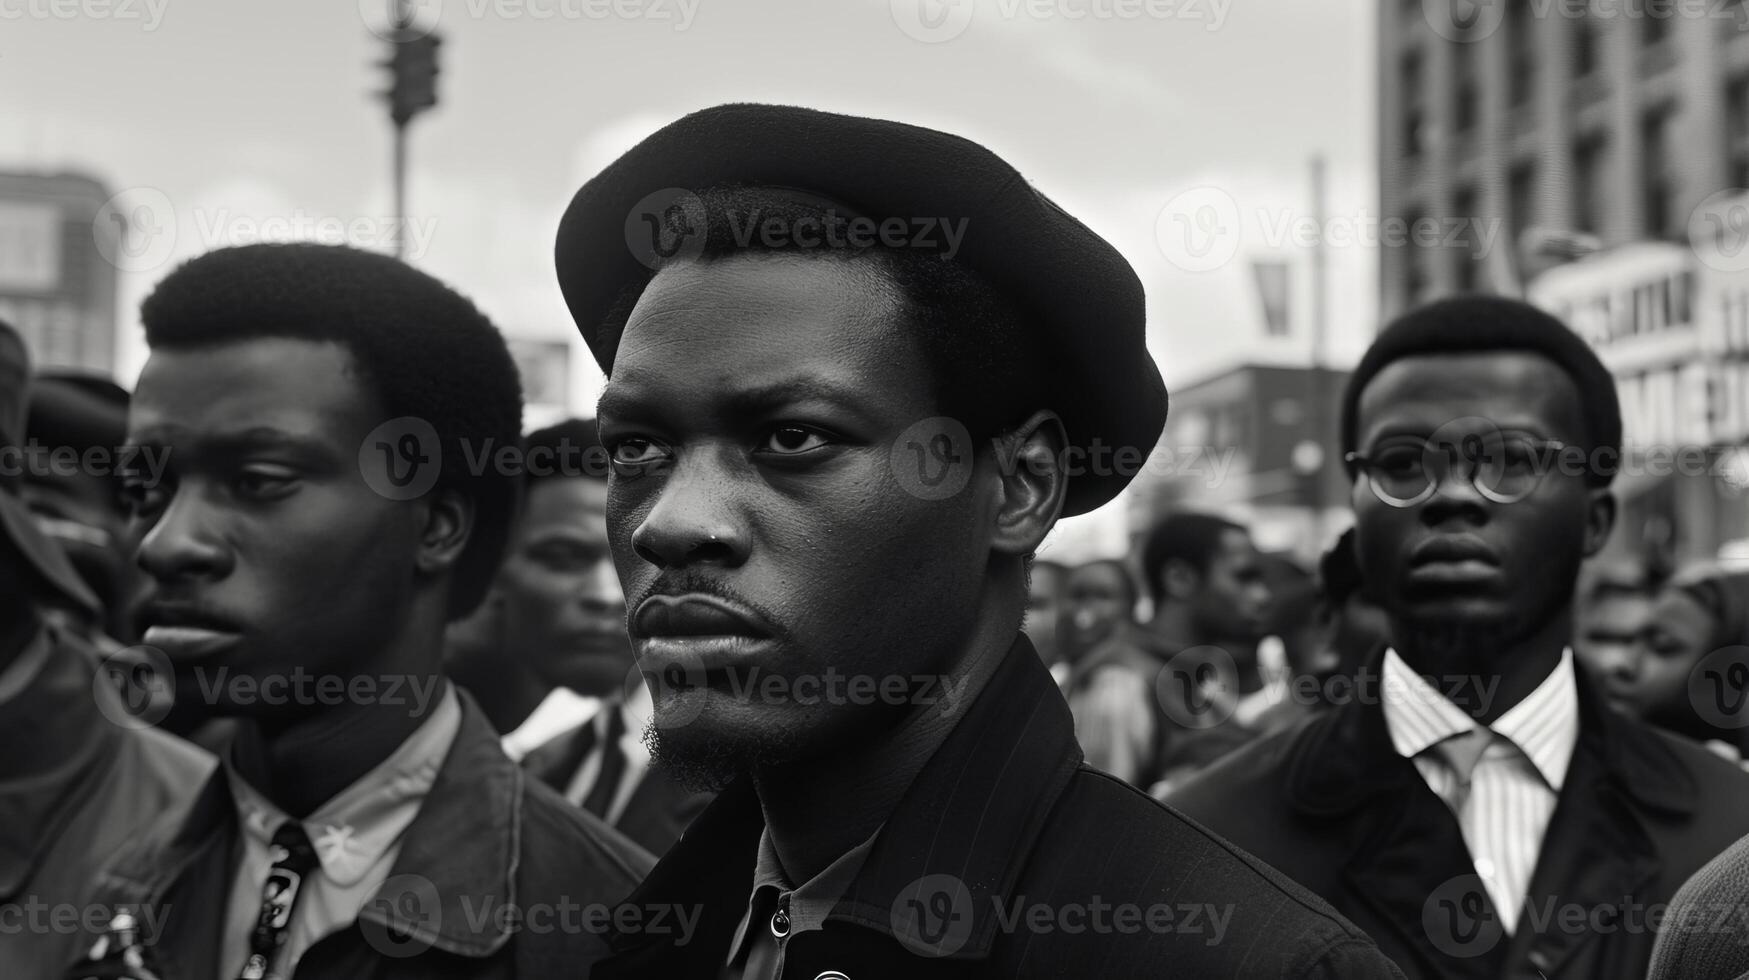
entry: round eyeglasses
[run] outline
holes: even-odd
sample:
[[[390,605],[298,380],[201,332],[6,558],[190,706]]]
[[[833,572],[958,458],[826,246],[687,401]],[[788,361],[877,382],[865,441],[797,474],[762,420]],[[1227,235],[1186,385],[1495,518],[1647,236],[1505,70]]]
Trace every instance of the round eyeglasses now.
[[[1413,507],[1431,498],[1443,481],[1451,479],[1454,468],[1462,466],[1465,479],[1483,498],[1503,505],[1518,502],[1533,493],[1554,463],[1554,455],[1568,448],[1563,442],[1516,434],[1469,435],[1454,443],[1436,443],[1414,437],[1384,439],[1367,453],[1349,452],[1343,457],[1358,479],[1364,479],[1381,502],[1394,507]]]

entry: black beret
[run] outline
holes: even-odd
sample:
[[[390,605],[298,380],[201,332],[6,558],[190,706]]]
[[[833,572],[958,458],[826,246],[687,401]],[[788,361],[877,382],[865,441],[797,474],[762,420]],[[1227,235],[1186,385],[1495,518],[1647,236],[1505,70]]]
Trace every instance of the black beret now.
[[[125,442],[126,422],[130,398],[128,392],[108,379],[93,375],[43,373],[36,377],[31,387],[26,439],[52,446],[69,446],[81,450],[97,447],[119,447]]]
[[[1608,448],[1619,457],[1622,440],[1622,422],[1615,380],[1589,345],[1554,316],[1527,303],[1502,297],[1474,295],[1441,300],[1402,314],[1378,334],[1349,378],[1342,401],[1341,436],[1344,452],[1356,450],[1359,400],[1366,385],[1389,363],[1411,356],[1489,352],[1528,352],[1546,357],[1573,379],[1580,395],[1588,459],[1598,459],[1592,451]],[[1588,466],[1587,482],[1604,487],[1614,478],[1614,466]]]
[[[1033,317],[1053,376],[1047,404],[1062,417],[1070,444],[1087,452],[1096,465],[1084,468],[1069,480],[1064,516],[1088,512],[1115,497],[1134,473],[1111,465],[1115,449],[1132,446],[1145,455],[1153,450],[1165,422],[1168,393],[1145,344],[1145,301],[1140,281],[1119,251],[1032,187],[1012,166],[978,143],[938,131],[894,122],[784,106],[731,103],[689,114],[642,141],[578,190],[561,221],[555,249],[559,283],[574,319],[602,369],[610,374],[618,335],[601,329],[630,290],[640,289],[653,277],[655,240],[641,233],[673,219],[677,202],[709,188],[731,185],[775,187],[825,198],[874,223],[897,218],[956,222],[965,232],[951,259],[981,276]]]

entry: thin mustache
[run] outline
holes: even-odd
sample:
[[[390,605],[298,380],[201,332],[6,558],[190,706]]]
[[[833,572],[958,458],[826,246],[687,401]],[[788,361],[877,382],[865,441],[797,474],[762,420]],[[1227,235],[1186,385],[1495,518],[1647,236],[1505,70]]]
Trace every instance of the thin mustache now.
[[[683,575],[668,577],[658,577],[647,587],[636,594],[635,600],[627,603],[626,628],[631,633],[632,619],[645,600],[655,596],[678,596],[690,594],[708,595],[747,610],[763,621],[761,625],[769,628],[775,639],[787,638],[788,632],[780,619],[766,607],[749,599],[717,580],[694,575]]]

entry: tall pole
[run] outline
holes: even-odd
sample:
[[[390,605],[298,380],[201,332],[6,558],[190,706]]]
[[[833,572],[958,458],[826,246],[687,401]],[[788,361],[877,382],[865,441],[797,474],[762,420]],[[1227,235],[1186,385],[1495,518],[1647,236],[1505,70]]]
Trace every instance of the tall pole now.
[[[1326,238],[1327,211],[1326,162],[1321,153],[1313,156],[1310,163],[1311,197],[1314,221],[1318,232],[1311,257],[1310,363],[1309,406],[1307,414],[1311,428],[1311,438],[1325,449],[1321,463],[1313,475],[1309,501],[1312,513],[1309,528],[1315,550],[1325,545],[1326,469],[1334,463],[1330,457],[1335,447],[1325,445],[1328,396],[1325,371],[1328,324],[1328,260]]]
[[[396,259],[404,259],[405,190],[407,159],[407,121],[397,116],[392,119],[394,127],[393,150],[393,188],[394,204],[392,230],[393,254]],[[395,27],[395,36],[400,39],[411,28],[412,12],[410,0],[396,0]]]

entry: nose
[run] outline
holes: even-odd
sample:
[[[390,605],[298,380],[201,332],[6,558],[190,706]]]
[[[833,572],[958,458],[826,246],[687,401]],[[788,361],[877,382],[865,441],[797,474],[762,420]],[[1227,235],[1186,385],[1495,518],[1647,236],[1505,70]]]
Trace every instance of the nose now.
[[[616,570],[610,557],[604,557],[591,566],[584,579],[582,599],[584,606],[595,611],[608,612],[624,612],[625,596]]]
[[[223,578],[232,568],[232,558],[219,535],[211,525],[210,509],[203,506],[196,487],[184,484],[173,491],[162,512],[140,540],[136,554],[136,562],[152,579],[161,584],[179,581]]]
[[[678,454],[655,494],[655,501],[630,539],[635,554],[661,569],[676,569],[701,564],[714,564],[732,568],[746,561],[749,543],[745,527],[734,517],[730,502],[734,481],[726,466],[716,459],[720,454],[704,448]]]

